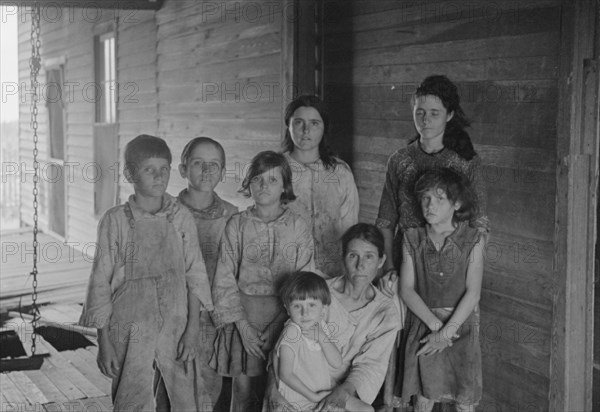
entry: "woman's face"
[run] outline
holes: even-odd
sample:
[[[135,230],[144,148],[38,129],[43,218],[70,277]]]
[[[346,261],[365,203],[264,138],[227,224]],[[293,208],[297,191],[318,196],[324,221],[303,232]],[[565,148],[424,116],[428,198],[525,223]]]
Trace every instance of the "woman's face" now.
[[[433,139],[437,137],[442,137],[447,123],[453,116],[453,112],[448,113],[442,102],[437,96],[431,95],[424,95],[416,98],[413,108],[413,118],[416,129],[420,136],[425,139]]]
[[[322,117],[315,108],[311,107],[302,106],[295,111],[289,120],[289,124],[288,129],[296,150],[309,151],[318,150],[319,145],[323,137],[324,131],[324,123]]]
[[[385,261],[385,255],[379,258],[379,252],[377,247],[371,243],[361,239],[353,239],[348,244],[346,254],[344,258],[347,275],[352,281],[362,281],[369,284],[377,275],[378,271],[383,265]]]

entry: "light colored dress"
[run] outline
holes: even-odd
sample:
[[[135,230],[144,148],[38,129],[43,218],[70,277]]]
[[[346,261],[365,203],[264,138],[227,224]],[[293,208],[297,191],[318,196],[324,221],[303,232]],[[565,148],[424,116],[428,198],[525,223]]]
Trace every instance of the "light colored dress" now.
[[[247,210],[232,216],[227,224],[221,241],[220,254],[212,289],[215,308],[213,319],[219,331],[215,345],[215,353],[210,364],[223,376],[236,376],[243,374],[250,376],[260,376],[266,374],[265,362],[261,359],[248,355],[244,349],[239,333],[233,323],[239,320],[245,319],[261,332],[269,327],[271,339],[270,344],[271,348],[283,330],[283,322],[274,322],[284,311],[279,295],[279,289],[288,276],[298,271],[314,271],[313,253],[314,245],[310,229],[304,220],[291,210],[286,208],[280,217],[267,224],[255,215],[254,206],[250,206]]]
[[[212,286],[218,259],[218,250],[221,238],[228,220],[233,214],[238,213],[238,208],[230,203],[220,198],[217,194],[213,193],[214,199],[211,205],[205,209],[201,210],[196,209],[186,203],[184,199],[187,189],[183,189],[177,199],[190,210],[196,224],[200,246],[207,270],[209,280]],[[208,405],[212,405],[211,409],[217,401],[222,387],[222,377],[209,367],[209,362],[214,350],[214,343],[217,333],[209,313],[205,311],[200,315],[200,331],[198,347],[198,354],[194,360],[195,366],[194,370],[195,376],[196,399],[201,409]]]
[[[370,285],[375,295],[371,301],[361,308],[351,311],[346,310],[339,300],[343,296],[332,286],[341,284],[343,277],[336,277],[328,280],[332,300],[328,316],[325,320],[332,340],[340,351],[342,358],[342,365],[338,368],[329,367],[329,374],[333,382],[333,388],[345,382],[351,382],[356,389],[358,397],[364,402],[372,405],[385,379],[391,352],[395,347],[395,339],[401,324],[400,314],[393,300]],[[263,411],[279,412],[290,405],[281,404],[282,400],[271,397],[266,399],[263,405]],[[273,370],[278,371],[278,362],[277,357],[273,357]]]
[[[332,301],[326,321],[335,343],[340,350],[342,357],[342,364],[340,368],[331,369],[331,376],[338,385],[347,381],[353,384],[360,399],[370,405],[374,401],[384,381],[387,370],[391,352],[395,347],[395,341],[398,331],[401,327],[401,315],[392,298],[386,296],[374,287],[370,286],[375,293],[374,298],[363,307],[350,312],[340,303],[341,294],[331,286],[343,281],[341,277],[328,280],[332,297]]]
[[[276,356],[279,357],[279,351],[282,346],[287,346],[294,352],[294,358],[292,370],[297,377],[313,392],[318,392],[332,389],[332,381],[330,377],[329,364],[325,356],[319,343],[303,335],[301,328],[289,319],[274,349]],[[278,384],[278,390],[293,408],[296,411],[309,411],[314,409],[316,403],[309,400],[279,379]]]
[[[187,293],[188,289],[199,299],[205,310],[213,310],[208,278],[199,247],[196,229],[190,212],[165,193],[161,210],[152,215],[136,204],[133,194],[125,204],[110,208],[99,222],[97,247],[80,324],[90,327],[101,328],[108,324],[110,339],[115,349],[120,367],[117,377],[113,379],[112,394],[115,411],[132,409],[151,410],[156,409],[153,388],[154,379],[158,369],[168,392],[172,410],[191,411],[197,410],[194,394],[193,382],[187,374],[183,362],[176,361],[178,344],[187,324]]]
[[[311,226],[315,244],[315,267],[327,277],[334,277],[343,274],[343,261],[340,239],[344,232],[350,227],[358,222],[359,208],[359,200],[357,188],[350,167],[342,160],[336,158],[337,163],[335,167],[327,170],[320,159],[313,163],[307,164],[300,163],[293,159],[289,153],[284,153],[293,173],[292,180],[294,192],[298,199],[288,204],[290,208],[303,217]]]

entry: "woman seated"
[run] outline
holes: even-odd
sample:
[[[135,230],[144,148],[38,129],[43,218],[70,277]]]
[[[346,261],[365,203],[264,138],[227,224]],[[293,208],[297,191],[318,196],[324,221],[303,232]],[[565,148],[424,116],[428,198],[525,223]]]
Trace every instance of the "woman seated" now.
[[[330,337],[341,353],[343,363],[338,368],[329,367],[333,385],[332,391],[317,404],[316,411],[345,411],[349,399],[356,397],[368,404],[372,404],[384,380],[390,355],[393,348],[397,332],[401,327],[401,314],[392,299],[382,294],[372,283],[386,259],[384,252],[384,239],[381,233],[374,225],[359,223],[349,228],[342,237],[342,250],[344,259],[345,275],[327,280],[331,295],[331,303],[325,319]],[[263,410],[271,411],[296,410],[283,397],[277,389],[279,380],[277,358],[273,357],[269,375],[268,389]]]

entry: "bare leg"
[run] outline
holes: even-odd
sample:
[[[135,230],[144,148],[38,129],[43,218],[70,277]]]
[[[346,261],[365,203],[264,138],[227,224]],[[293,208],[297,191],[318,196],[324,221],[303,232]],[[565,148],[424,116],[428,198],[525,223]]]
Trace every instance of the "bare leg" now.
[[[435,401],[431,400],[420,395],[417,395],[417,397],[415,401],[414,412],[431,412],[435,403]]]
[[[475,412],[475,405],[469,405],[456,403],[455,406],[457,412]]]
[[[245,375],[240,375],[233,378],[232,381],[231,412],[245,412],[248,408],[250,403],[251,397],[251,378]]]

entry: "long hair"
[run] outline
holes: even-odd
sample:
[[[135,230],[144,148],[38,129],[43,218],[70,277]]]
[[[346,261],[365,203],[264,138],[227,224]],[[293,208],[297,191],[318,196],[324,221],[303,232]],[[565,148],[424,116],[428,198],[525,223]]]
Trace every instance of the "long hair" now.
[[[292,153],[295,147],[289,129],[290,119],[298,108],[303,107],[311,107],[317,110],[323,121],[324,125],[324,129],[323,136],[319,145],[319,156],[326,169],[333,169],[337,163],[333,152],[327,144],[327,139],[330,123],[329,113],[326,105],[321,99],[313,95],[303,95],[298,97],[288,104],[285,111],[284,119],[286,127],[284,138],[282,142],[282,151]]]
[[[439,98],[448,113],[453,112],[453,117],[447,122],[443,138],[443,146],[450,149],[466,160],[471,160],[476,154],[469,135],[464,129],[470,126],[470,121],[466,116],[460,104],[460,98],[456,85],[444,75],[433,75],[426,78],[417,89],[411,100],[413,107],[417,98],[429,95],[435,96]],[[418,134],[411,142],[419,139]]]

